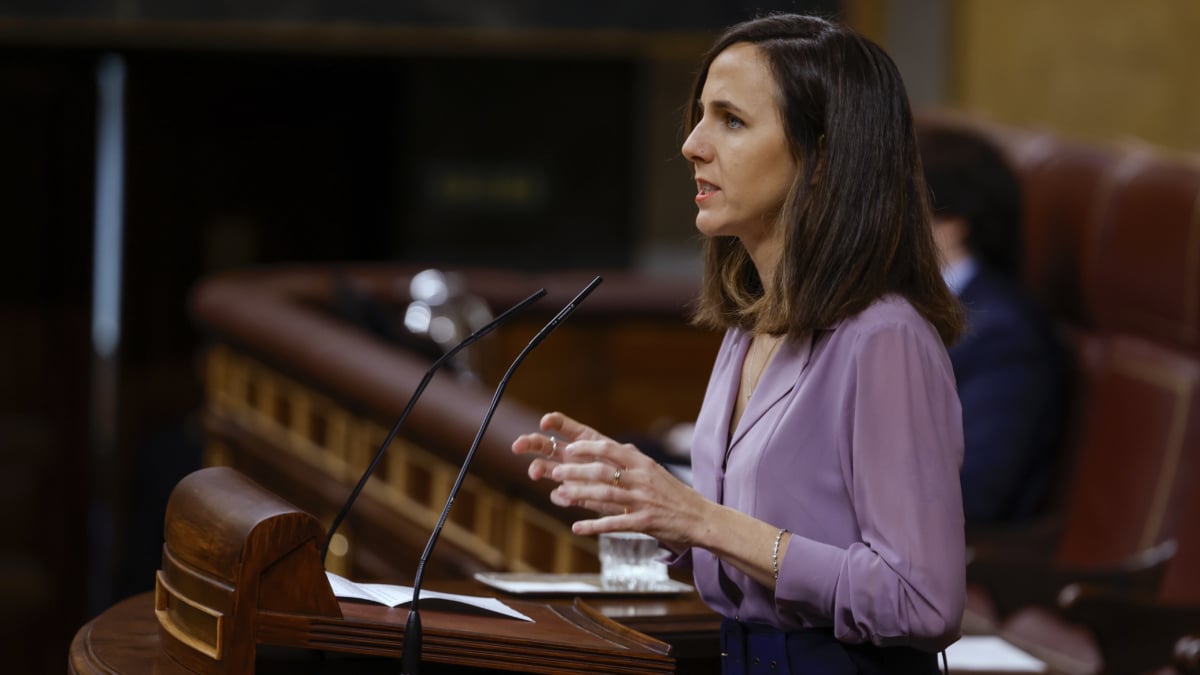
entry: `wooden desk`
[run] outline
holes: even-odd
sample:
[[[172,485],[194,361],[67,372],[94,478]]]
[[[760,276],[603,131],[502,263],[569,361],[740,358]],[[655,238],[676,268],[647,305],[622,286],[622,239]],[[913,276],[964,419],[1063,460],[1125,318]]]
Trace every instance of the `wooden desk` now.
[[[677,664],[676,672],[694,675],[717,674],[721,672],[719,640],[721,617],[710,609],[694,591],[685,594],[650,597],[625,596],[587,597],[586,602],[605,616],[627,627],[670,644]],[[497,596],[495,589],[475,581],[441,583],[435,590],[480,596]],[[509,596],[498,594],[502,600]],[[569,598],[559,602],[571,602]]]
[[[117,673],[154,673],[158,675],[191,675],[163,651],[153,608],[153,593],[145,593],[122,601],[82,627],[76,634],[69,651],[68,672],[74,675],[95,675]],[[678,665],[677,673],[719,673],[718,642],[719,619],[693,594],[681,596],[643,600],[624,598],[600,599],[589,602],[607,616],[627,626],[672,644]],[[260,645],[255,668],[258,675],[346,673],[398,673],[398,660],[265,647]],[[462,671],[433,664],[422,664],[422,671],[430,675]],[[455,589],[459,592],[484,593],[478,589],[471,591]]]
[[[587,599],[588,604],[599,610],[603,615],[628,627],[669,643],[673,648],[673,654],[679,662],[711,660],[719,673],[719,638],[721,617],[715,613],[693,592],[685,595],[643,599],[633,598],[603,598]],[[680,672],[698,672],[694,670],[680,668]]]
[[[79,630],[74,639],[69,653],[68,672],[74,675],[111,675],[115,673],[169,675],[195,675],[167,656],[160,643],[157,623],[153,610],[153,593],[146,593],[121,601]],[[259,645],[255,669],[256,675],[330,675],[337,674],[354,675],[397,674],[401,665],[398,659],[370,657],[271,647]],[[421,672],[431,675],[462,673],[464,669],[423,663]],[[476,673],[489,671],[471,670]]]

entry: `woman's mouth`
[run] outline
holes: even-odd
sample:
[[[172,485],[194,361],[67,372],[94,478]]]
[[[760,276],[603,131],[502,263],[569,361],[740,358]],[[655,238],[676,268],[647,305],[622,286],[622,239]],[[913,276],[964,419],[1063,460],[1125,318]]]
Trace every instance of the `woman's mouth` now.
[[[696,203],[701,203],[709,198],[721,189],[719,187],[702,180],[697,180],[697,194],[695,198]]]

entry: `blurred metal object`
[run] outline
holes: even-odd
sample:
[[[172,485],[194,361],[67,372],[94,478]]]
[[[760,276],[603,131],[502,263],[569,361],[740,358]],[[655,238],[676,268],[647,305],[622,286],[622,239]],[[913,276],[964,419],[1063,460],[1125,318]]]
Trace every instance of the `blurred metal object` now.
[[[122,254],[124,249],[125,143],[125,94],[127,71],[123,56],[109,53],[101,57],[96,69],[97,115],[94,199],[94,255],[91,339],[92,343],[90,417],[89,421],[91,494],[88,512],[88,614],[94,616],[112,604],[116,579],[117,547],[120,538],[117,520],[122,471],[119,450],[119,428],[121,393]]]
[[[1179,639],[1174,646],[1174,664],[1181,673],[1195,673],[1200,672],[1200,635],[1188,635]]]
[[[404,326],[411,333],[431,340],[444,353],[493,319],[493,314],[483,299],[466,291],[462,279],[458,274],[434,269],[426,269],[413,276],[409,285],[409,294],[412,299],[405,311]],[[472,362],[472,349],[468,348],[456,356],[450,364],[460,376],[475,381],[481,381],[481,377]]]

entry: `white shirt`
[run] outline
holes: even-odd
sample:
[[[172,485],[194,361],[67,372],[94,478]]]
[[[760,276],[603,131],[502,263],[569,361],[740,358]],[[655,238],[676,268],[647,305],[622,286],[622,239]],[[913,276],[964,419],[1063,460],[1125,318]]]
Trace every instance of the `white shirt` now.
[[[965,288],[976,275],[979,269],[979,263],[972,257],[968,256],[953,263],[943,268],[942,273],[945,282],[955,296],[960,296]]]

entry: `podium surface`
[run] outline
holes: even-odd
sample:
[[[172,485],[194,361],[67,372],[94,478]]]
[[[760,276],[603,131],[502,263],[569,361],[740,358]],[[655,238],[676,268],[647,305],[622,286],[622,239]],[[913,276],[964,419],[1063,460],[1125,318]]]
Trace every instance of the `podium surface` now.
[[[301,651],[334,654],[339,659],[382,657],[395,668],[404,648],[409,610],[335,598],[318,555],[318,544],[325,534],[315,518],[274,495],[232,469],[215,467],[191,473],[176,486],[167,505],[162,566],[156,577],[156,592],[122,602],[79,630],[69,659],[74,672],[185,672],[227,675],[257,672],[266,648],[294,656]],[[494,615],[428,607],[423,613],[422,663],[452,665],[459,672],[577,673],[581,668],[588,672],[669,673],[675,666],[670,645],[617,622],[582,601],[552,603],[506,599],[507,605],[533,619],[532,623]]]
[[[165,675],[192,675],[193,671],[184,668],[164,651],[158,634],[158,623],[155,617],[153,593],[143,593],[120,602],[81,628],[73,639],[68,658],[68,672],[74,675],[148,674]],[[349,675],[398,672],[398,662],[388,659],[328,660],[310,652],[298,650],[278,651],[261,650],[256,665],[256,673],[263,675],[345,673]],[[439,673],[438,669],[430,668],[429,673]]]
[[[68,672],[73,675],[126,674],[191,675],[194,671],[185,668],[167,654],[160,639],[158,622],[154,614],[154,593],[143,593],[120,602],[81,628],[77,633],[71,646],[68,659]],[[393,675],[399,671],[399,660],[395,658],[318,652],[304,649],[274,649],[260,646],[253,670],[259,675],[295,674],[300,675],[320,675],[336,673],[359,675],[386,673]],[[423,675],[440,675],[444,673],[497,673],[505,671],[492,668],[467,666],[453,663],[426,662],[422,664]],[[566,659],[560,672],[576,675],[581,671],[578,663]],[[652,617],[641,618],[642,627],[651,626]],[[434,610],[426,609],[421,611],[433,621]],[[654,602],[649,602],[649,615],[655,614]],[[713,660],[714,672],[719,672],[719,664]],[[679,607],[689,607],[690,603],[682,601]],[[626,672],[617,666],[612,672]],[[716,635],[709,634],[715,646]],[[630,612],[636,602],[629,602]]]

